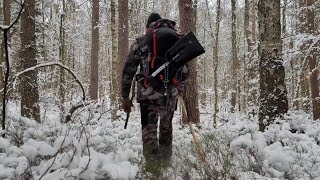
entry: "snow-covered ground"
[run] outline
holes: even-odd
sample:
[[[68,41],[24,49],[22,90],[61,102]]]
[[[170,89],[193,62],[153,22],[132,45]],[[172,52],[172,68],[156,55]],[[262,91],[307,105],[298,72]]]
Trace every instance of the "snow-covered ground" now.
[[[11,104],[9,110],[7,125],[9,132],[6,138],[0,138],[0,179],[24,179],[28,177],[34,179],[149,179],[144,175],[143,166],[141,132],[138,109],[132,113],[127,130],[123,128],[125,114],[121,114],[118,121],[112,122],[110,112],[103,112],[101,106],[92,105],[76,112],[72,122],[66,124],[60,123],[60,118],[54,113],[53,109],[48,110],[43,123],[39,124],[32,120],[18,116],[18,109]],[[179,124],[180,114],[176,113],[174,120],[174,153],[172,166],[163,170],[163,179],[215,179],[239,179],[243,180],[250,179],[320,179],[320,122],[311,120],[308,114],[301,112],[291,112],[283,119],[279,119],[276,124],[272,125],[263,133],[258,131],[257,119],[239,114],[230,114],[221,112],[218,116],[222,119],[217,128],[213,128],[212,121],[212,113],[201,114],[201,124],[194,128],[202,142],[206,157],[205,162],[200,161],[197,157],[196,149],[192,141],[192,136],[188,127]]]

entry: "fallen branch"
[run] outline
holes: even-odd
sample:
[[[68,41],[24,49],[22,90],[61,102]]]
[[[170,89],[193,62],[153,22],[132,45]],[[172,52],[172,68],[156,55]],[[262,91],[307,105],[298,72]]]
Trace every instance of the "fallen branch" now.
[[[88,106],[89,105],[95,102],[95,101],[92,100],[92,101],[81,102],[77,104],[70,108],[70,109],[66,117],[65,122],[65,123],[69,123],[67,122],[71,121],[71,117],[74,112],[78,109],[82,107]]]

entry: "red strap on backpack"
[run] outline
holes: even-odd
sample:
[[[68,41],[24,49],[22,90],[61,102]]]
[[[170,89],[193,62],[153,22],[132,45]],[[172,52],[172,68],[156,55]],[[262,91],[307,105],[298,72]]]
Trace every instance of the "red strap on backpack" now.
[[[173,85],[176,87],[178,87],[180,83],[180,81],[174,77],[173,76],[172,81]]]
[[[156,42],[156,30],[154,30],[153,33],[153,57],[151,63],[151,68],[154,69],[154,63],[157,55]]]
[[[147,65],[146,66],[148,67],[145,68],[144,75],[145,76],[144,81],[144,85],[146,89],[149,85],[148,79],[149,71],[150,56],[150,54],[149,52],[147,59]]]

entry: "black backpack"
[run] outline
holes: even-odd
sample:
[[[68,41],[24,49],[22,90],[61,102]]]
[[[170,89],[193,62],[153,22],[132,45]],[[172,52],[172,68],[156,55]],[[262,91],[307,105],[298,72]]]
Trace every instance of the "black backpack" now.
[[[158,85],[160,81],[164,81],[163,82],[167,80],[167,83],[171,83],[176,80],[174,77],[178,70],[170,66],[157,75],[156,77],[150,78],[150,75],[154,72],[161,66],[165,63],[169,61],[166,56],[166,52],[180,39],[181,35],[178,34],[174,27],[176,23],[173,21],[166,19],[161,19],[153,23],[152,23],[146,34],[146,46],[147,44],[149,54],[148,55],[146,65],[146,69],[144,70],[145,78],[144,84],[146,87],[154,84]]]

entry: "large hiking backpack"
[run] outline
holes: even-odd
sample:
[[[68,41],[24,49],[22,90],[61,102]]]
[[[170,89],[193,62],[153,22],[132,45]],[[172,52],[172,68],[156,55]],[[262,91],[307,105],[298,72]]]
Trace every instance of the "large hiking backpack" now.
[[[147,86],[152,85],[154,81],[157,85],[159,81],[168,81],[165,83],[176,81],[175,77],[174,77],[178,70],[170,66],[169,66],[155,77],[149,78],[151,74],[157,70],[161,66],[165,63],[169,61],[166,56],[166,52],[179,40],[181,36],[177,32],[174,27],[176,23],[173,21],[166,19],[161,19],[151,24],[151,27],[147,30],[146,37],[146,46],[147,44],[149,55],[148,53],[147,61],[145,65],[146,67],[144,71],[145,80],[144,81],[144,85]]]

